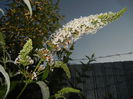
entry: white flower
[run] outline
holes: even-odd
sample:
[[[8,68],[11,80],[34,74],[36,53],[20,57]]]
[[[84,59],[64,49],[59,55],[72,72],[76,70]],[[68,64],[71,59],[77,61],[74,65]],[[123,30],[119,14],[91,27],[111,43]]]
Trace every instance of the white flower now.
[[[19,64],[20,62],[19,63],[20,58],[18,57],[17,57],[14,62],[14,64]]]
[[[36,72],[33,72],[31,80],[32,79],[33,81],[33,79],[37,80],[37,76]]]
[[[45,65],[43,64],[41,64],[38,69],[38,71],[41,71],[45,69]]]
[[[53,63],[54,58],[53,60],[53,54],[50,52],[51,51],[46,48],[41,48],[43,49],[36,49],[37,54],[44,60],[47,62],[52,63]]]
[[[35,60],[31,59],[31,57],[27,56],[26,57],[27,60],[21,59],[21,57],[19,56],[15,59],[14,64],[25,64],[30,65],[34,63],[34,61]]]
[[[50,39],[53,44],[57,44],[59,45],[65,41],[67,39],[69,39],[71,42],[72,43],[78,39],[83,35],[88,34],[92,34],[97,32],[97,30],[101,29],[101,28],[107,24],[107,23],[102,22],[102,21],[99,17],[99,15],[90,15],[92,16],[85,17],[81,17],[77,19],[75,19],[69,22],[65,25],[63,25],[63,27],[58,30],[53,34],[51,35],[51,39]],[[102,15],[104,14],[99,14]]]
[[[71,21],[64,25],[63,26],[63,27],[58,30],[53,34],[51,36],[49,41],[53,42],[51,43],[57,45],[58,45],[62,48],[66,47],[67,42],[66,44],[65,42],[68,40],[70,40],[69,44],[73,43],[74,42],[80,38],[82,36],[86,34],[93,34],[97,32],[97,31],[105,26],[109,23],[119,18],[126,10],[127,9],[123,9],[118,12],[116,13],[111,12],[107,13],[103,13],[94,15],[92,15],[85,17],[81,17],[77,19],[75,19]],[[65,45],[65,46],[63,46],[61,45]]]

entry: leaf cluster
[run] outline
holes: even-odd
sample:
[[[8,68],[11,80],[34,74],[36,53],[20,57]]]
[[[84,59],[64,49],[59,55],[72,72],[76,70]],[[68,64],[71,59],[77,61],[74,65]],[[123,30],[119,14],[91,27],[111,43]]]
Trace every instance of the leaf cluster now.
[[[10,9],[7,10],[7,12],[6,16],[2,16],[0,19],[1,20],[0,25],[0,32],[1,32],[5,35],[6,35],[5,41],[6,41],[8,51],[9,51],[13,59],[16,57],[19,51],[20,50],[21,50],[27,39],[31,38],[33,41],[33,51],[37,48],[39,48],[43,46],[43,44],[50,34],[54,33],[60,26],[60,20],[64,19],[62,18],[64,17],[59,14],[59,7],[58,9],[59,1],[59,0],[56,1],[56,2],[53,0],[31,0],[32,10],[32,17],[30,16],[29,11],[26,5],[27,4],[24,4],[22,0],[15,0],[14,2],[10,3]]]

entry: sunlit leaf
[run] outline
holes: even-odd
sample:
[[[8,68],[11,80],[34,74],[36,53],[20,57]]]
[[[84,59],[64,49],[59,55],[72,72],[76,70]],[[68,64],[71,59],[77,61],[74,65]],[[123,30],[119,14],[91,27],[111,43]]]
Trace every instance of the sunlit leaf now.
[[[44,83],[46,82],[41,81],[37,81],[39,82],[36,82],[39,86],[40,87],[43,99],[49,99],[50,94],[48,86]]]
[[[23,0],[24,2],[27,6],[30,12],[31,17],[32,15],[32,11],[31,4],[29,0]]]
[[[66,74],[68,78],[72,78],[71,77],[70,71],[67,65],[61,61],[56,61],[54,67],[57,68],[62,68]]]
[[[10,89],[10,80],[9,76],[1,64],[0,66],[0,71],[3,75],[5,79],[7,86],[7,90],[5,95],[4,98],[5,99]]]
[[[64,95],[70,93],[80,93],[80,90],[68,87],[67,87],[65,88],[64,88],[57,92],[54,96],[56,98],[64,98]]]

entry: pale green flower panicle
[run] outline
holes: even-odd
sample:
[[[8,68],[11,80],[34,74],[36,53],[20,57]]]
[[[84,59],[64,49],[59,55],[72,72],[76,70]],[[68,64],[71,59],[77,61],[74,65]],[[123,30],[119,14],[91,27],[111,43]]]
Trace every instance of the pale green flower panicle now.
[[[61,28],[56,31],[51,35],[49,40],[46,41],[44,45],[47,45],[48,47],[36,50],[37,54],[45,61],[50,62],[52,63],[54,59],[53,60],[55,52],[62,50],[63,48],[68,49],[69,49],[69,45],[70,45],[77,40],[82,36],[88,34],[93,34],[97,32],[97,31],[113,21],[117,20],[119,17],[123,15],[123,14],[126,10],[126,7],[118,12],[114,13],[114,12],[103,13],[94,15],[87,16],[85,17],[81,17],[77,19],[75,19],[71,21],[66,24]],[[17,64],[21,64],[25,66],[28,65],[33,64],[34,62],[28,54],[30,53],[33,48],[32,45],[32,41],[30,38],[26,43],[23,48],[20,52],[18,57],[16,58],[15,63]]]
[[[46,42],[51,42],[52,44],[60,46],[58,47],[61,51],[61,48],[67,48],[68,45],[71,44],[77,40],[82,36],[86,34],[93,34],[97,32],[97,31],[113,21],[114,21],[120,17],[126,10],[126,8],[123,9],[118,12],[114,13],[115,12],[103,13],[95,15],[91,15],[86,17],[81,17],[77,19],[75,19],[71,21],[66,24],[61,28],[55,32],[55,33],[51,35],[51,36],[49,41]]]
[[[110,12],[108,13],[100,14],[98,18],[101,19],[102,22],[107,24],[114,21],[115,20],[116,20],[122,16],[123,14],[127,9],[128,8],[125,8],[123,9],[118,12],[114,13]]]
[[[31,51],[33,49],[32,45],[32,41],[30,38],[26,43],[23,48],[20,52],[18,57],[16,58],[15,63],[16,64],[21,64],[25,66],[35,63],[34,62],[29,55],[28,57],[28,55]]]

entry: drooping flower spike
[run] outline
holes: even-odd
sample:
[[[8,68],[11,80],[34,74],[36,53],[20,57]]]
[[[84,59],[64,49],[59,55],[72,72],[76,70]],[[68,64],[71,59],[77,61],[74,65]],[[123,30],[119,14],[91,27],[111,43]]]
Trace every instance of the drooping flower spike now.
[[[46,45],[45,48],[39,49],[38,48],[37,52],[40,56],[40,57],[44,58],[42,57],[49,57],[50,59],[47,60],[52,60],[52,61],[55,59],[51,59],[51,55],[52,54],[53,57],[56,52],[61,50],[65,48],[65,49],[69,49],[69,46],[74,42],[80,38],[81,36],[89,34],[93,34],[97,32],[97,31],[105,26],[110,23],[116,20],[121,16],[123,15],[123,14],[126,10],[126,8],[123,9],[118,12],[114,12],[116,13],[112,12],[104,13],[93,15],[92,15],[85,17],[81,17],[77,19],[75,19],[71,21],[64,25],[62,25],[64,26],[51,35],[49,40],[46,41],[44,45]],[[43,52],[49,52],[44,54],[43,53]],[[52,53],[50,54],[48,53]]]
[[[82,36],[88,34],[93,34],[97,32],[97,31],[113,21],[117,20],[126,10],[126,8],[125,8],[121,10],[120,11],[115,13],[111,12],[98,14],[94,15],[92,15],[85,17],[81,17],[77,19],[75,19],[71,21],[64,25],[63,26],[63,27],[58,30],[53,34],[50,36],[50,40],[47,41],[47,45],[48,44],[50,43],[53,47],[53,45],[57,47],[54,48],[57,48],[59,50],[66,47],[70,44],[71,44],[77,40]]]

